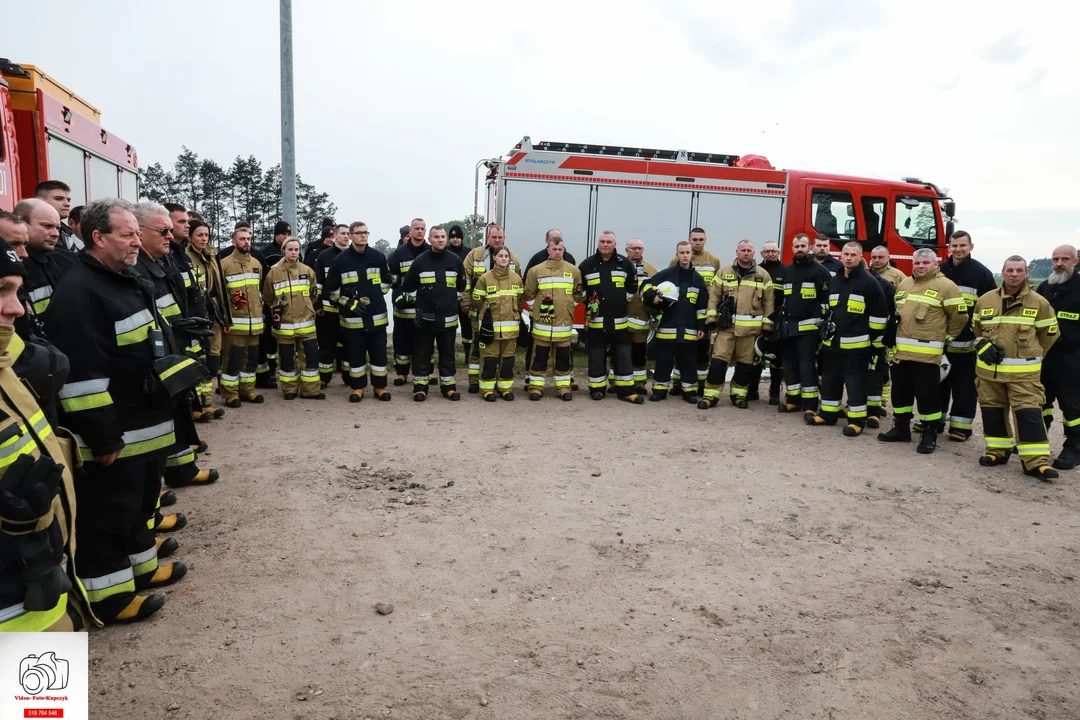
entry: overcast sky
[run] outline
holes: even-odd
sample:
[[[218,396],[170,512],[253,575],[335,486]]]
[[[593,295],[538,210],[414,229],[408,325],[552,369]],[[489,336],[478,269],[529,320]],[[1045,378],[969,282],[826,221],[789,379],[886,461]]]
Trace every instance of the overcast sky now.
[[[343,221],[364,219],[377,237],[395,238],[397,228],[418,214],[433,223],[472,212],[474,162],[504,153],[526,134],[535,139],[767,156],[776,167],[894,178],[915,175],[949,188],[958,205],[960,225],[974,234],[977,256],[996,265],[1010,252],[1047,257],[1055,244],[1080,242],[1080,140],[1080,51],[1062,3],[1039,0],[998,2],[873,2],[869,0],[801,0],[743,3],[702,0],[549,0],[545,3],[294,0],[297,167],[303,178],[330,194]],[[268,165],[279,161],[278,4],[275,0],[189,0],[183,3],[53,0],[46,4],[19,2],[6,11],[3,49],[14,61],[38,65],[100,109],[104,125],[137,147],[141,164],[170,163],[183,145],[226,166],[237,155],[255,155]]]

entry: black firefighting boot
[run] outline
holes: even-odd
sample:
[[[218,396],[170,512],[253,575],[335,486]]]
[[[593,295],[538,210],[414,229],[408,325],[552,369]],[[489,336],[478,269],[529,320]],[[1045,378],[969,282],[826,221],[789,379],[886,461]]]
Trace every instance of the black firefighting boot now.
[[[833,426],[837,424],[837,417],[834,416],[839,414],[837,413],[829,413],[834,417],[827,417],[819,413],[816,413],[812,411],[805,411],[803,416],[805,424],[813,426],[825,426],[823,425]]]
[[[192,485],[206,485],[216,482],[220,477],[219,472],[215,469],[200,469],[192,479],[191,482]]]
[[[1007,464],[1012,453],[1010,450],[1001,455],[992,454],[988,452],[979,458],[979,465],[985,467],[992,467]]]
[[[699,397],[691,393],[682,392],[681,395],[682,399],[687,403],[696,405],[699,401]]]
[[[842,435],[850,437],[856,437],[862,434],[864,429],[863,425],[854,422],[850,422],[844,426],[842,430]]]
[[[441,390],[441,394],[449,400],[454,401],[460,401],[461,397],[460,393],[456,389],[456,387],[451,386],[450,388]]]
[[[398,387],[406,385],[408,379],[407,375],[400,375],[400,374],[395,377],[393,381],[393,385]]]
[[[1060,454],[1052,463],[1053,467],[1059,470],[1070,470],[1080,464],[1080,438],[1073,436],[1067,436]]]
[[[186,514],[179,512],[174,514],[162,515],[160,520],[156,522],[155,527],[152,529],[156,532],[169,532],[181,529],[186,526],[187,522]]]
[[[631,394],[619,396],[618,399],[632,404],[638,404],[636,405],[644,404],[645,400],[645,397],[641,395],[635,393],[631,393]]]
[[[171,563],[159,564],[155,571],[147,577],[145,576],[137,576],[135,581],[136,585],[136,590],[142,591],[148,588],[154,588],[161,587],[175,583],[184,577],[187,573],[187,568],[181,561],[175,561]]]
[[[294,400],[298,398],[298,394],[294,392],[284,393],[283,398],[284,400],[289,401]]]
[[[910,424],[910,420],[904,419],[897,419],[893,427],[888,432],[879,433],[877,437],[879,441],[890,443],[901,442],[911,442],[912,438]]]
[[[247,393],[247,394],[240,396],[240,399],[245,402],[256,404],[261,404],[265,402],[265,399],[263,395],[252,392]]]
[[[801,409],[799,405],[788,403],[778,404],[778,412],[783,413],[793,413],[797,412]]]
[[[649,401],[654,402],[662,401],[666,399],[668,394],[668,390],[653,390],[651,396],[649,397]]]
[[[498,393],[503,400],[508,401],[513,401],[515,398],[513,391],[506,390],[508,391]]]
[[[387,402],[392,399],[390,392],[384,388],[380,388],[376,387],[373,391],[376,398],[381,401]]]
[[[176,503],[177,499],[175,492],[171,490],[167,490],[163,488],[160,492],[159,499],[159,504],[161,507],[165,507],[173,505]]]
[[[155,537],[155,542],[157,550],[157,555],[159,559],[169,557],[179,550],[179,542],[173,537],[164,538],[160,537]]]
[[[539,401],[542,397],[542,389],[535,386],[528,388],[528,396],[531,401]]]
[[[490,390],[484,392],[482,396],[484,401],[491,402],[496,402],[497,398],[495,391]]]
[[[1045,465],[1041,465],[1031,469],[1024,468],[1024,473],[1029,476],[1035,477],[1043,481],[1047,481],[1059,478],[1059,473],[1050,466]]]
[[[193,421],[199,423],[210,423],[215,416],[212,411],[209,412],[202,409],[197,410],[193,410],[191,414]]]
[[[936,448],[937,438],[938,433],[932,422],[923,429],[921,439],[917,447],[917,452],[921,454],[932,454]]]
[[[196,445],[191,445],[191,450],[197,454],[201,454],[207,452],[209,448],[208,444],[204,440],[200,440],[200,442]]]
[[[681,396],[683,393],[683,387],[680,381],[672,381],[669,389],[668,394],[674,397]]]
[[[777,406],[780,404],[780,396],[782,379],[777,370],[774,367],[770,380],[769,400],[768,405]]]
[[[165,600],[163,595],[155,593],[147,595],[136,595],[125,608],[110,621],[106,619],[106,624],[136,622],[147,618],[151,616],[163,607]]]
[[[233,398],[225,402],[226,407],[234,409],[240,408],[242,405],[242,401],[238,398]]]

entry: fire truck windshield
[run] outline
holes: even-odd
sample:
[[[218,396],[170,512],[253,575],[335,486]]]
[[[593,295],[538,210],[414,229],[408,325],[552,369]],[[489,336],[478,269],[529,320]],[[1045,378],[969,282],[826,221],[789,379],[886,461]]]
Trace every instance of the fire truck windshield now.
[[[937,247],[939,243],[936,213],[936,202],[934,198],[905,196],[897,199],[895,209],[895,232],[916,247]]]

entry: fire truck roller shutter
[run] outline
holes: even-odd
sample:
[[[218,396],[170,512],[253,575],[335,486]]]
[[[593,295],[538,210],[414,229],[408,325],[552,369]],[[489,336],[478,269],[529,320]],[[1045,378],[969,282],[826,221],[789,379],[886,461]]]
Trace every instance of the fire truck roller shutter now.
[[[50,133],[48,137],[48,151],[49,179],[63,181],[71,187],[71,207],[87,204],[84,151],[77,147]]]
[[[598,186],[596,229],[597,234],[608,229],[616,234],[618,251],[623,254],[626,242],[634,237],[641,238],[645,247],[644,259],[658,268],[665,268],[674,256],[677,243],[688,238],[691,226],[693,192],[688,191],[641,187],[624,187]]]
[[[781,241],[780,234],[783,222],[783,198],[779,197],[732,193],[700,193],[698,200],[698,211],[695,225],[705,230],[707,234],[707,249],[719,258],[723,264],[734,260],[737,243],[744,239],[751,240],[758,251],[766,241]]]
[[[133,202],[138,202],[138,177],[136,173],[129,171],[125,169],[121,169],[121,198]]]
[[[89,195],[91,201],[111,197],[118,197],[120,193],[118,171],[118,166],[108,161],[92,155],[89,160],[90,168],[90,182]]]
[[[589,255],[590,185],[586,183],[579,184],[507,179],[500,203],[503,209],[502,223],[506,236],[506,243],[523,262],[543,246],[546,232],[553,227],[562,230],[566,249],[579,263]]]

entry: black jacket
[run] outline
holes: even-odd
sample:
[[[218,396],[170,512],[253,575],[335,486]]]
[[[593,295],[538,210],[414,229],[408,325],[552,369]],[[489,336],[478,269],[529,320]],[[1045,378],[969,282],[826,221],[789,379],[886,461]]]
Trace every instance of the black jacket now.
[[[831,256],[824,261],[825,262],[818,263],[828,271],[832,277],[843,273],[844,269],[843,265],[840,260],[835,257]]]
[[[60,227],[60,238],[57,246],[76,255],[84,246],[84,242],[65,222],[61,222]]]
[[[459,299],[465,283],[463,262],[454,254],[446,251],[436,252],[432,249],[419,255],[410,265],[408,271],[400,285],[401,291],[416,294],[416,319],[418,324],[433,319],[435,329],[455,328],[458,323]]]
[[[321,296],[339,309],[344,326],[362,325],[363,329],[370,331],[387,324],[387,308],[384,294],[390,287],[390,277],[385,258],[381,252],[369,246],[361,254],[351,246],[337,255],[327,273]],[[367,298],[369,304],[363,309],[342,308],[338,298],[346,301]],[[350,319],[362,318],[363,323],[350,323]]]
[[[636,268],[625,256],[615,253],[606,261],[598,252],[583,260],[579,268],[585,286],[586,324],[590,332],[599,331],[615,335],[616,342],[629,341],[629,324],[627,313],[630,300],[637,291],[638,282]]]
[[[463,242],[460,246],[455,246],[451,243],[449,241],[445,249],[450,252],[451,252],[457,256],[463,261],[469,253],[471,249],[465,246]]]
[[[533,267],[547,261],[549,258],[547,249],[546,247],[531,257],[527,263],[522,275],[523,283],[527,278],[527,272]],[[564,251],[563,260],[573,265],[577,265],[576,261],[570,252]]]
[[[974,352],[974,334],[971,327],[970,310],[981,296],[996,289],[997,285],[991,272],[980,262],[970,256],[957,266],[951,257],[939,265],[941,273],[958,286],[969,309],[969,319],[964,329],[956,339],[950,342],[948,350],[952,352]]]
[[[182,287],[180,294],[176,298],[184,317],[197,317],[201,318],[206,316],[205,304],[190,260],[184,247],[177,243],[170,241],[170,253],[162,260],[166,270],[172,278],[173,283],[179,282]]]
[[[283,254],[282,247],[274,240],[272,240],[259,248],[261,255],[260,261],[263,263],[264,277],[270,267],[272,267],[283,258]]]
[[[329,248],[322,249],[316,257],[314,265],[309,265],[315,272],[319,298],[323,311],[337,313],[339,308],[329,300],[329,294],[324,291],[328,272],[334,261],[343,250],[332,244]]]
[[[870,352],[871,345],[880,346],[888,321],[887,308],[883,292],[877,278],[860,265],[847,275],[842,271],[832,278],[829,287],[830,322],[835,329],[827,347],[833,350],[845,352]]]
[[[816,333],[828,312],[828,299],[831,276],[825,267],[808,256],[805,262],[796,261],[785,267],[782,282],[784,301],[781,316],[785,324],[785,334],[792,336],[802,333]]]
[[[398,246],[386,260],[391,277],[392,287],[391,298],[395,301],[402,293],[401,285],[412,264],[416,258],[430,249],[430,245],[426,242],[419,246],[414,246],[410,240]],[[394,313],[395,317],[402,317],[408,319],[412,319],[415,313],[413,308],[402,310],[395,308]]]
[[[30,252],[24,263],[26,275],[23,285],[28,294],[35,313],[43,320],[60,280],[75,266],[77,256],[73,253],[60,249],[59,244],[55,250],[44,253]]]
[[[665,282],[670,282],[676,285],[679,291],[679,299],[660,313],[657,319],[655,340],[659,342],[669,342],[682,343],[696,341],[698,332],[704,329],[708,307],[709,295],[704,278],[692,266],[686,270],[676,266],[666,268],[644,281],[642,288],[642,299],[647,310],[657,307],[654,304],[658,286]]]
[[[1075,272],[1072,277],[1064,283],[1053,285],[1046,280],[1038,286],[1036,292],[1047,300],[1055,311],[1059,327],[1059,338],[1050,348],[1048,355],[1069,353],[1080,348],[1080,278]],[[1073,368],[1074,373],[1080,368]]]
[[[159,322],[150,287],[130,270],[120,273],[110,270],[89,254],[81,253],[75,266],[67,275],[52,299],[53,317],[52,324],[53,340],[59,350],[68,356],[71,366],[67,382],[60,394],[63,425],[76,433],[83,459],[87,460],[123,449],[120,460],[164,454],[175,440],[170,398],[151,371],[154,357],[151,331]]]
[[[307,244],[304,249],[302,256],[302,263],[314,269],[318,258],[322,252],[335,246],[332,241],[330,245],[325,245],[323,240],[316,240]]]
[[[893,284],[877,273],[872,271],[868,271],[871,276],[878,282],[884,296],[887,321],[884,336],[882,340],[874,343],[874,346],[878,348],[895,345],[895,332],[898,321],[896,314],[896,309],[895,298],[896,288]]]

